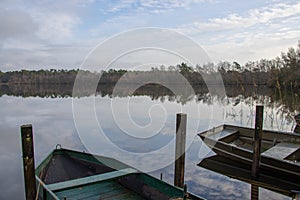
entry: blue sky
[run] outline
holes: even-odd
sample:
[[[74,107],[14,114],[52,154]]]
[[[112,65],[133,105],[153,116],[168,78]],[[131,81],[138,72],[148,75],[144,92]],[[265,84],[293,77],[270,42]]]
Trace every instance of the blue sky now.
[[[3,0],[0,4],[0,70],[4,71],[24,68],[28,69],[49,68],[76,68],[81,64],[88,53],[98,44],[118,33],[137,28],[152,27],[167,28],[183,34],[195,41],[205,50],[213,62],[226,61],[236,61],[242,64],[263,58],[272,59],[284,52],[290,47],[295,47],[300,39],[300,2],[296,1],[271,0],[263,1],[256,0],[252,1],[218,0],[188,0],[184,1],[174,0],[159,1],[155,0],[133,0],[115,1],[103,0],[35,1]]]

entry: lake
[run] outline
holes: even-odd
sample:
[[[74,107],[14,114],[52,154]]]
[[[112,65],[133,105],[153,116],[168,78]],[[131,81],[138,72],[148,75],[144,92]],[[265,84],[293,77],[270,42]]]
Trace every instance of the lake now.
[[[187,98],[165,94],[154,96],[150,94],[141,94],[129,96],[115,96],[107,94],[101,94],[94,96],[73,97],[54,95],[20,95],[5,93],[0,98],[0,150],[0,175],[1,179],[0,186],[0,199],[25,199],[22,165],[20,134],[20,126],[28,123],[33,124],[36,167],[59,143],[63,147],[113,157],[132,166],[149,173],[158,178],[163,174],[163,180],[173,184],[174,158],[174,144],[176,113],[186,113],[188,122],[187,131],[186,171],[185,178],[189,191],[209,199],[250,199],[250,185],[202,168],[196,165],[205,157],[213,154],[202,142],[196,133],[224,123],[254,127],[255,105],[264,105],[264,128],[271,130],[292,131],[295,124],[291,116],[300,111],[295,107],[290,106],[291,101],[281,101],[271,96],[255,95],[229,95],[222,97],[212,95],[208,93],[192,95]],[[264,199],[291,199],[282,195],[260,188],[260,196]]]

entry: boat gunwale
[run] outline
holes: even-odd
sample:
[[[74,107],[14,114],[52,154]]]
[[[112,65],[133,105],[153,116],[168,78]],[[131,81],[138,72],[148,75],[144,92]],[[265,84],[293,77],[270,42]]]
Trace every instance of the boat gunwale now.
[[[60,149],[56,149],[53,151],[53,155],[61,155],[65,153],[72,157],[74,157],[77,159],[86,161],[97,164],[101,164],[106,166],[111,167],[116,170],[121,170],[127,168],[134,168],[120,161],[110,157],[100,155],[90,154],[92,153],[82,152],[78,151],[69,149],[62,148]],[[115,166],[111,166],[106,164],[106,161],[112,161]],[[85,159],[88,158],[90,159]],[[118,165],[120,166],[117,166]]]
[[[42,175],[41,173],[52,159],[53,157],[53,152],[56,150],[54,150],[52,151],[51,152],[47,154],[46,158],[42,160],[38,166],[35,170],[35,174],[41,179],[43,178],[39,176],[43,176]]]
[[[104,156],[96,155],[89,153],[72,150],[71,149],[59,148],[60,149],[55,149],[49,153],[43,161],[41,161],[41,162],[35,170],[36,175],[41,176],[41,172],[45,169],[55,155],[62,155],[66,154],[79,160],[87,161],[96,164],[101,164],[106,166],[111,167],[116,170],[121,170],[127,168],[132,168],[132,167],[128,165],[113,158],[108,157]],[[111,161],[116,166],[111,166],[107,165],[105,161]],[[82,157],[90,158],[88,159],[86,159]]]
[[[203,131],[198,132],[198,134],[196,134],[202,138],[206,137],[206,134],[211,133],[217,133],[219,129],[220,131],[220,132],[226,128],[234,129],[232,128],[238,129],[239,132],[241,130],[254,131],[254,128],[248,127],[243,127],[236,125],[226,124],[222,124]],[[275,130],[273,130],[263,129],[263,133],[267,133],[271,134],[282,135],[290,137],[295,137],[300,139],[300,135],[296,133],[292,132],[286,132]]]

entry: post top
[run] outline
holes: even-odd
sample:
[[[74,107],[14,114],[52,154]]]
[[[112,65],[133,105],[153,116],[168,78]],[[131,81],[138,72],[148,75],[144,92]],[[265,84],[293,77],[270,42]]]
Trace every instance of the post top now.
[[[24,124],[26,125],[21,125],[21,128],[32,128],[32,124]]]

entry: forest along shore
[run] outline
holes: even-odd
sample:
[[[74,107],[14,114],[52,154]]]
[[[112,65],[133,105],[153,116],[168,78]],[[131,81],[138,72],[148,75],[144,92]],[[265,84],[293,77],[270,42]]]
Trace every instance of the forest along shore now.
[[[224,85],[238,87],[243,91],[247,86],[258,87],[262,86],[277,90],[280,96],[284,92],[295,93],[299,93],[300,89],[300,40],[296,49],[290,47],[287,53],[282,53],[281,56],[271,60],[264,59],[254,62],[250,61],[243,65],[236,62],[231,63],[226,61],[217,64],[209,63],[202,65],[198,65],[195,67],[188,66],[185,62],[174,66],[164,66],[154,67],[149,71],[128,71],[124,69],[109,69],[108,71],[94,72],[79,70],[80,69],[66,70],[62,69],[58,70],[54,69],[28,70],[0,72],[0,85],[5,88],[4,86],[9,86],[21,84],[36,85],[43,85],[54,86],[65,85],[62,87],[68,87],[73,85],[77,75],[80,71],[81,77],[81,81],[87,83],[91,80],[97,80],[101,74],[100,84],[115,85],[121,77],[126,79],[126,83],[131,84],[136,84],[137,77],[147,77],[151,76],[155,77],[158,73],[167,77],[172,77],[172,73],[181,73],[187,79],[194,89],[200,86],[207,89],[206,85],[212,84],[216,84],[216,77],[221,74]],[[177,80],[164,80],[175,85]],[[203,78],[205,76],[205,82]]]

